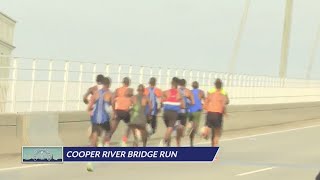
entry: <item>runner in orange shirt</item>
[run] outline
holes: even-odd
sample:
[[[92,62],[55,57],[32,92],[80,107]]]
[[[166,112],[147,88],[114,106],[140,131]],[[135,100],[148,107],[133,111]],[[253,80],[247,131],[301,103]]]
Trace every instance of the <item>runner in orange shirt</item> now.
[[[122,120],[127,124],[127,126],[130,121],[130,113],[129,111],[132,105],[131,97],[133,96],[133,89],[129,88],[130,84],[130,79],[126,76],[123,80],[123,86],[119,88],[117,88],[114,94],[113,101],[113,107],[115,116],[111,124],[112,134],[114,133],[117,128],[120,121],[121,120]],[[127,141],[130,131],[129,127],[127,127],[127,128],[124,135],[122,139],[122,146],[126,146],[127,145]]]
[[[222,89],[223,84],[221,80],[217,79],[215,82],[215,88],[211,90],[209,90],[207,97],[205,101],[205,109],[207,110],[207,114],[206,123],[202,133],[203,137],[207,138],[209,133],[209,129],[211,128],[212,134],[212,146],[217,148],[222,131],[223,117],[224,114],[226,109],[226,106],[229,102],[229,100],[226,92]]]

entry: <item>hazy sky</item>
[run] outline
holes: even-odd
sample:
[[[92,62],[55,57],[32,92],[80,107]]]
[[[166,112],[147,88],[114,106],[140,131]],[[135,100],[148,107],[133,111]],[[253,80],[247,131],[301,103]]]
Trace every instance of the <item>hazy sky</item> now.
[[[244,6],[244,0],[99,0],[0,0],[0,10],[16,20],[17,24],[15,32],[15,43],[16,49],[13,55],[29,57],[58,58],[89,61],[171,66],[183,66],[189,68],[203,69],[223,72],[227,70],[228,65]],[[271,75],[278,75],[278,70],[284,14],[285,0],[252,0],[247,23],[238,57],[236,71],[240,73]],[[312,45],[315,39],[317,28],[320,21],[320,0],[294,0],[293,21],[288,70],[288,77],[304,77],[307,64],[309,60]],[[312,78],[320,78],[320,53],[319,51],[312,73]]]

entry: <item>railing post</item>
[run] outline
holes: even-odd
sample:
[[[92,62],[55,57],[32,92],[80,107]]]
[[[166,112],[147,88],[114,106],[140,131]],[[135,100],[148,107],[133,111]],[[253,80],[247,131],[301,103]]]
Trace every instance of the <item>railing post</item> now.
[[[178,73],[179,69],[176,69],[175,72],[175,76],[178,77]]]
[[[228,74],[225,75],[225,79],[227,80],[227,86],[230,87],[232,86],[233,80],[233,74],[226,73]]]
[[[93,69],[92,73],[93,71],[92,77],[92,81],[95,82],[96,76],[96,64],[95,62],[93,66]]]
[[[202,85],[204,88],[205,84],[206,72],[203,72],[202,81]]]
[[[153,75],[153,69],[154,68],[150,67],[150,77],[154,76]]]
[[[110,65],[108,64],[106,64],[105,71],[106,76],[109,76],[109,71]]]
[[[65,61],[64,74],[64,84],[63,91],[63,95],[62,102],[63,100],[62,107],[62,111],[65,111],[66,104],[67,90],[68,83],[69,67],[69,61],[67,61],[66,63]]]
[[[52,78],[52,72],[53,62],[54,61],[50,60],[49,65],[48,81],[48,86],[47,99],[47,103],[46,110],[49,111],[50,101],[51,92]]]
[[[209,75],[207,85],[208,88],[207,89],[209,90],[211,86],[212,76],[212,72],[210,72]]]
[[[197,74],[197,80],[199,83],[200,79],[200,71],[198,71]]]
[[[122,67],[120,64],[118,67],[118,77],[117,82],[118,80],[117,84],[118,82],[118,88],[121,84],[121,73]]]
[[[140,69],[140,73],[139,71],[140,75],[139,80],[139,84],[142,84],[143,80],[144,71],[144,67],[143,65]]]
[[[132,76],[132,65],[129,66],[129,71],[128,75],[131,80]]]
[[[33,108],[33,100],[34,94],[35,78],[36,64],[37,60],[35,59],[33,59],[32,66],[32,78],[31,87],[30,102],[29,111],[31,112]]]
[[[186,70],[184,69],[183,68],[182,77],[185,79]]]
[[[192,82],[193,80],[193,72],[194,71],[190,70],[189,75],[189,82]]]
[[[170,87],[170,73],[171,69],[167,69],[167,79],[166,82],[167,80],[166,84],[168,90]]]
[[[159,75],[158,79],[158,83],[160,86],[161,88],[161,84],[162,80],[161,82],[162,76],[162,69],[161,66],[158,72],[158,77]]]
[[[13,59],[13,70],[12,79],[13,83],[12,81],[11,96],[11,111],[14,112],[15,112],[16,102],[16,94],[15,89],[17,78],[17,60],[15,59]]]
[[[80,63],[80,71],[78,81],[79,82],[78,89],[78,102],[77,109],[80,110],[80,106],[82,98],[81,89],[82,91],[82,84],[83,70],[83,65],[84,64]]]

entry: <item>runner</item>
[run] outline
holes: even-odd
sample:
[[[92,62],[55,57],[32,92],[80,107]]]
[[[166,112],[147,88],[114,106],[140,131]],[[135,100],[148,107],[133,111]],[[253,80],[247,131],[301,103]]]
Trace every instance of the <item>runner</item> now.
[[[223,116],[226,111],[226,105],[229,104],[229,99],[225,90],[222,88],[223,84],[221,80],[217,79],[215,82],[215,88],[209,90],[208,95],[205,101],[205,109],[207,110],[207,114],[206,123],[202,133],[203,137],[207,138],[209,133],[209,129],[211,128],[212,134],[212,145],[213,147],[217,147],[219,142],[220,136],[221,138],[223,120]]]
[[[196,81],[195,80],[192,84],[193,89],[192,92],[194,99],[194,105],[191,105],[189,108],[189,122],[187,126],[187,134],[189,134],[190,140],[190,146],[193,147],[194,143],[194,137],[198,130],[199,123],[201,118],[202,110],[203,110],[202,103],[205,99],[205,95],[203,91],[199,89],[199,83]]]
[[[90,114],[91,122],[91,126],[92,128],[90,138],[90,146],[95,147],[102,147],[103,145],[98,139],[99,136],[102,136],[104,142],[106,146],[108,146],[110,141],[110,122],[111,116],[109,113],[110,105],[111,107],[112,94],[109,90],[110,84],[110,79],[105,77],[102,83],[103,83],[104,87],[99,87],[92,95],[89,102],[88,106],[88,110]],[[93,167],[91,163],[88,163],[87,168],[88,171],[93,171]]]
[[[184,135],[184,131],[187,121],[188,108],[189,106],[194,104],[194,98],[192,92],[188,89],[186,87],[186,81],[185,79],[181,79],[179,82],[179,91],[183,99],[183,103],[184,102],[181,106],[181,109],[178,115],[177,128],[177,133],[176,138],[177,146],[180,147],[181,145],[181,139]]]
[[[145,95],[148,97],[151,104],[151,115],[149,119],[148,117],[148,124],[151,125],[152,130],[151,134],[155,134],[157,126],[157,114],[159,113],[160,109],[160,103],[159,103],[161,99],[162,93],[160,89],[156,87],[156,78],[152,77],[149,81],[149,87],[145,89]],[[148,105],[147,107],[147,111],[149,111]]]
[[[132,105],[131,98],[133,95],[133,89],[129,88],[130,84],[130,80],[128,77],[124,77],[126,78],[123,78],[123,86],[119,88],[117,88],[114,94],[113,101],[113,108],[115,112],[115,117],[111,124],[112,134],[114,133],[117,128],[120,121],[121,120],[123,120],[127,125],[130,121],[130,115],[129,110]],[[124,135],[122,139],[122,145],[123,147],[127,146],[127,142],[130,131],[129,127],[127,127],[127,128]]]
[[[163,141],[162,139],[159,146],[170,146],[172,132],[178,117],[178,112],[180,112],[181,108],[182,107],[180,107],[183,102],[183,100],[180,95],[178,89],[178,84],[179,79],[175,77],[172,80],[171,85],[172,85],[171,89],[168,90],[163,93],[163,98],[162,100],[163,104],[164,112],[163,116],[165,124],[167,128],[164,137]]]
[[[147,96],[144,95],[145,88],[144,85],[140,84],[137,89],[138,93],[138,94],[132,97],[132,101],[133,107],[131,113],[131,119],[129,125],[129,126],[133,133],[134,137],[134,141],[133,145],[134,147],[138,147],[139,139],[142,139],[143,145],[143,147],[146,147],[147,143],[148,133],[146,127],[147,123],[147,119],[151,114],[152,105],[151,104]],[[148,109],[149,111],[146,110]]]
[[[86,105],[87,104],[89,103],[90,95],[92,95],[94,92],[98,91],[98,88],[102,88],[103,84],[102,86],[102,82],[103,82],[105,77],[101,74],[100,74],[98,75],[97,75],[96,79],[96,83],[98,83],[94,86],[90,87],[84,95],[83,97],[83,101]]]
[[[320,171],[316,178],[316,180],[320,180]]]

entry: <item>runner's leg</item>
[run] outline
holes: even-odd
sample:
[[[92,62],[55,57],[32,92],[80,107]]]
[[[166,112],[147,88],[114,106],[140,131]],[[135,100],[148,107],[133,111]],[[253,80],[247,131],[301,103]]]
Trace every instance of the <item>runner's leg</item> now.
[[[151,121],[151,126],[153,130],[153,134],[155,134],[157,127],[157,116],[155,115],[153,115]]]
[[[214,129],[213,144],[212,142],[213,147],[218,147],[220,136],[221,138],[221,134],[222,128],[214,128]]]
[[[147,143],[148,133],[145,126],[139,126],[138,130],[139,130],[141,134],[141,138],[143,143],[143,147],[146,147]]]
[[[133,147],[138,147],[138,142],[139,142],[136,132],[137,128],[133,125],[129,125],[128,128],[129,126],[129,130],[131,130],[133,134],[134,139],[133,143]]]
[[[191,123],[192,127],[192,130],[189,137],[190,137],[190,146],[193,147],[194,145],[194,138],[198,130],[198,128],[201,116],[201,112],[194,112],[194,114],[193,112],[191,116],[192,122],[191,120],[192,125]]]
[[[119,115],[119,111],[116,110],[114,113],[116,114],[116,118],[112,120],[111,121],[111,128],[110,137],[111,139],[118,126],[121,119],[121,117]]]
[[[177,112],[171,111],[165,111],[164,114],[164,121],[167,128],[164,136],[164,143],[168,146],[170,146],[171,140],[171,135],[173,131],[173,128],[175,124],[177,117]]]
[[[130,123],[130,115],[129,111],[125,111],[121,112],[123,113],[123,118],[122,118],[124,122],[125,122],[127,126],[123,137],[122,140],[122,145],[125,146],[126,146],[130,133],[131,129],[130,131],[130,128],[128,124]]]
[[[219,140],[221,136],[222,132],[222,119],[223,115],[219,113],[214,113],[214,118],[212,130],[212,145],[213,147],[217,147],[219,143]]]
[[[101,133],[104,135],[103,140],[104,147],[105,145],[106,147],[110,146],[111,132],[110,121],[107,122],[102,125],[102,126],[104,133]]]
[[[204,139],[208,139],[209,133],[211,128],[212,132],[213,131],[212,127],[213,125],[213,121],[214,117],[212,112],[208,112],[207,115],[205,125],[202,129],[201,131],[201,135]]]
[[[184,131],[186,123],[186,114],[184,113],[180,113],[178,116],[178,120],[180,120],[180,124],[178,125],[176,139],[177,147],[180,147],[181,145],[181,139],[183,136]]]

